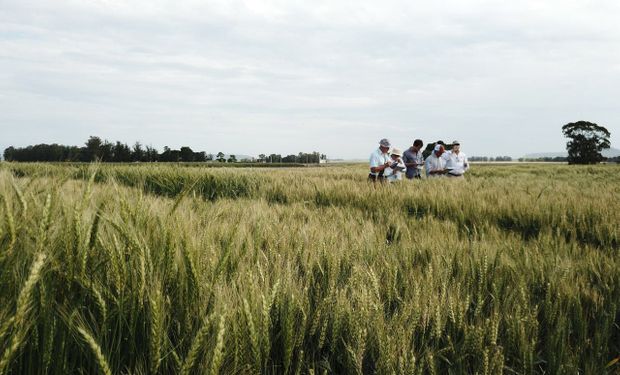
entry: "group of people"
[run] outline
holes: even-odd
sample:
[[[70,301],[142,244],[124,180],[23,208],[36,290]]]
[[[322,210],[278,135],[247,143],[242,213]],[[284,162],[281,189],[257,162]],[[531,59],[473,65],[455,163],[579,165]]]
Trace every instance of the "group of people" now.
[[[460,151],[460,142],[453,141],[451,150],[447,150],[445,144],[441,141],[436,142],[430,155],[425,160],[421,152],[424,145],[422,140],[416,139],[411,147],[403,152],[396,147],[392,148],[391,142],[386,138],[379,141],[379,148],[370,155],[370,169],[369,180],[374,181],[382,181],[393,182],[402,180],[403,173],[407,179],[421,179],[423,166],[427,178],[449,177],[454,178],[464,178],[464,174],[470,168],[466,155]]]

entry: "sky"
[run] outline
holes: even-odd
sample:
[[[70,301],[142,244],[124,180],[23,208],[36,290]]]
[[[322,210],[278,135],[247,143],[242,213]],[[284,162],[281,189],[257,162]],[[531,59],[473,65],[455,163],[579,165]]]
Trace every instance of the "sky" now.
[[[460,140],[462,150],[470,156],[522,155],[537,152],[564,151],[566,140],[560,131],[563,124],[586,119],[610,130],[612,147],[620,148],[620,2],[616,0],[525,0],[515,1],[465,0],[421,1],[403,0],[303,1],[175,0],[65,0],[0,0],[0,148],[45,143],[82,145],[90,135],[131,144],[137,141],[157,148],[189,146],[195,150],[249,155],[319,151],[331,158],[364,159],[375,149],[380,138],[389,138],[396,147],[407,148],[417,137],[426,142]]]

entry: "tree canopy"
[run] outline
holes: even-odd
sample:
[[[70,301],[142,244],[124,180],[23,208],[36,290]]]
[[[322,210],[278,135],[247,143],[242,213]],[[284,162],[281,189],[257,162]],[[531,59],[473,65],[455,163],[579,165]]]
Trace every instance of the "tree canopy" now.
[[[601,153],[601,151],[610,147],[610,133],[605,127],[586,121],[577,121],[579,122],[569,123],[562,127],[562,131],[565,137],[570,138],[567,143],[568,159],[569,164],[593,164],[601,162],[605,159]]]

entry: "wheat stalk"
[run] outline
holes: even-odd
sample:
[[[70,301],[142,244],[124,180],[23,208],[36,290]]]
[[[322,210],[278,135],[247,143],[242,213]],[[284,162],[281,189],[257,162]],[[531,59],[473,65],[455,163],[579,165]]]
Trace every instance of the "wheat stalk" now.
[[[219,372],[223,357],[224,338],[225,332],[225,316],[224,314],[220,316],[217,334],[216,344],[214,348],[212,358],[211,365],[209,373],[212,375],[218,374]]]
[[[99,345],[92,335],[85,330],[84,328],[80,327],[76,327],[76,329],[89,346],[94,355],[97,360],[97,364],[98,364],[101,371],[104,375],[112,375],[112,371],[111,371],[107,361]]]
[[[161,350],[163,326],[162,317],[161,294],[160,288],[155,288],[155,291],[149,295],[150,315],[151,320],[150,329],[150,340],[149,342],[150,346],[151,362],[150,366],[152,373],[157,373],[161,360]]]
[[[0,374],[2,374],[10,362],[13,356],[19,349],[23,342],[32,323],[26,319],[32,305],[34,287],[41,277],[41,273],[47,257],[45,253],[39,253],[31,266],[29,275],[18,297],[16,312],[12,320],[13,326],[16,330],[11,339],[10,343],[4,352],[0,361]]]
[[[201,327],[196,335],[193,340],[190,350],[187,355],[184,361],[180,372],[182,375],[186,375],[190,374],[198,356],[202,349],[204,342],[211,327],[210,322],[212,318],[210,315],[203,323]]]

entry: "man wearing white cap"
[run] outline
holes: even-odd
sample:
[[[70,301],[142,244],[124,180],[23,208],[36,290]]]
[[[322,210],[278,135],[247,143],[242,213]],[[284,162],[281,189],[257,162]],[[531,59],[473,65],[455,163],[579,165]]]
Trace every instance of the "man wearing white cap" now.
[[[379,148],[373,152],[370,156],[370,169],[369,180],[374,181],[383,181],[385,169],[390,166],[390,158],[388,152],[391,146],[391,142],[387,139],[383,139],[379,141]]]
[[[434,148],[432,153],[426,158],[425,163],[426,176],[430,178],[440,177],[444,176],[447,171],[445,168],[445,159],[441,157],[445,151],[444,146],[440,144],[436,144]]]
[[[402,172],[407,168],[401,157],[402,157],[402,153],[400,149],[396,148],[393,148],[390,154],[390,165],[386,168],[384,172],[384,176],[388,182],[394,182],[402,180]]]
[[[452,150],[448,151],[442,156],[446,161],[445,167],[448,171],[446,175],[449,177],[459,177],[463,178],[464,173],[469,169],[469,165],[466,154],[460,151],[460,141],[453,141],[452,146]]]

